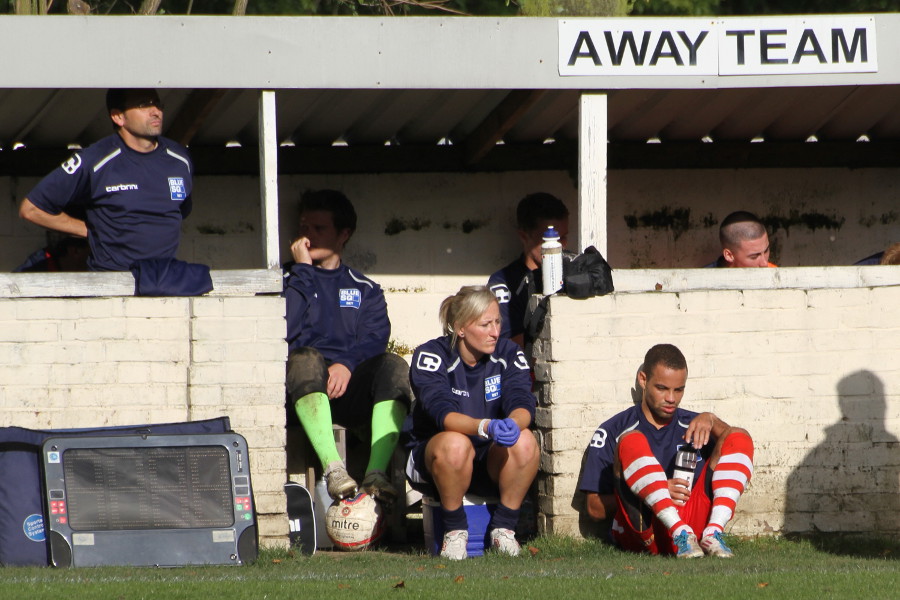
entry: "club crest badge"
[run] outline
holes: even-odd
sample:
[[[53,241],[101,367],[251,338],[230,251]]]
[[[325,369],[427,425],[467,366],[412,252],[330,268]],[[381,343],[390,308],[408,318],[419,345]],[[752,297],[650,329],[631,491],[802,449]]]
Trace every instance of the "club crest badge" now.
[[[495,375],[490,377],[485,378],[485,401],[489,402],[498,399],[501,394],[501,375]]]
[[[184,201],[187,197],[187,192],[184,179],[183,177],[169,177],[168,180],[170,192],[170,197],[172,201]]]
[[[350,308],[359,309],[361,304],[361,294],[360,289],[350,288],[339,289],[339,307],[344,308]]]

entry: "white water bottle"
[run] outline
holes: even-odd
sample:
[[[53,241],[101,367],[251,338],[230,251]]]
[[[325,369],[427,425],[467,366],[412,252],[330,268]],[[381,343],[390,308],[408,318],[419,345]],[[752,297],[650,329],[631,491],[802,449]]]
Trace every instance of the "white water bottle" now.
[[[684,445],[678,448],[675,459],[675,465],[673,477],[683,479],[688,481],[688,489],[692,488],[695,470],[698,460],[698,452],[691,445]]]
[[[328,536],[326,528],[326,513],[333,501],[327,491],[327,484],[326,479],[323,475],[316,483],[315,488],[314,508],[317,549],[329,549],[333,548],[333,544]]]
[[[541,248],[542,265],[541,266],[542,274],[543,294],[548,295],[552,294],[562,289],[563,277],[562,247],[559,234],[552,225],[543,233],[543,242]]]

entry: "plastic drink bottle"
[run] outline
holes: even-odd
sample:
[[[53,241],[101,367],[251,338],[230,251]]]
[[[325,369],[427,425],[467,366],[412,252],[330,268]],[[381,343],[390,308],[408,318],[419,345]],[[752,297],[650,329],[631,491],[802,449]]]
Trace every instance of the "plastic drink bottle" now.
[[[542,265],[541,266],[542,274],[543,294],[548,295],[552,294],[562,289],[563,277],[562,247],[559,234],[552,225],[543,233],[543,242],[541,248]]]
[[[675,466],[673,474],[674,478],[684,479],[688,481],[688,490],[692,487],[695,469],[697,464],[698,452],[691,445],[684,445],[678,448],[675,459]]]
[[[329,549],[333,548],[333,544],[327,533],[326,526],[326,512],[333,502],[327,491],[327,484],[326,479],[323,475],[317,482],[315,486],[314,508],[317,546],[320,549]]]

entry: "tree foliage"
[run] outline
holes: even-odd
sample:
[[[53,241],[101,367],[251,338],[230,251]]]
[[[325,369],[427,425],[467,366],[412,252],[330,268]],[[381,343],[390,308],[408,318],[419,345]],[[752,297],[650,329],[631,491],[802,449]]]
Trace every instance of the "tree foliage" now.
[[[243,14],[252,15],[393,15],[458,14],[504,16],[622,16],[629,14],[643,16],[694,15],[738,15],[847,13],[900,11],[900,0],[0,0],[0,13],[35,14],[176,14],[211,15]]]
[[[520,14],[527,16],[563,17],[570,16],[623,16],[627,14],[630,8],[631,0],[518,0]]]
[[[225,15],[230,14],[299,16],[304,15],[348,16],[363,15],[466,14],[513,16],[519,14],[519,6],[506,0],[83,0],[79,0],[83,9],[80,14],[112,15],[151,14]],[[0,13],[31,14],[64,14],[71,11],[67,5],[67,0],[0,0]],[[242,4],[244,9],[235,9]]]
[[[520,14],[519,6],[512,0],[84,0],[90,14],[104,15],[157,14],[224,15],[231,14],[300,16],[309,15],[340,16],[456,14],[471,15],[515,16]],[[0,0],[0,13],[37,14],[63,14],[67,12],[66,0]],[[244,5],[243,11],[234,9],[240,4]],[[43,11],[42,3],[50,3]],[[612,0],[585,0],[608,2]]]
[[[631,14],[636,15],[713,15],[718,14],[718,8],[723,0],[634,0],[632,4],[632,9]]]
[[[817,14],[840,13],[872,13],[894,11],[900,11],[900,0],[633,0],[632,15],[754,15],[777,14]]]

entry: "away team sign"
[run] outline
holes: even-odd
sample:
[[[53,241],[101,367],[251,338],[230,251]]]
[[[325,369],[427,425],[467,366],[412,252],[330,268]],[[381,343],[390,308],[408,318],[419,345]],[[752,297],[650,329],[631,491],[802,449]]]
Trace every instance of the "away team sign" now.
[[[559,21],[559,74],[564,76],[633,75],[759,75],[864,72],[878,72],[874,18],[845,15],[840,17],[770,17],[754,19],[592,19]]]

